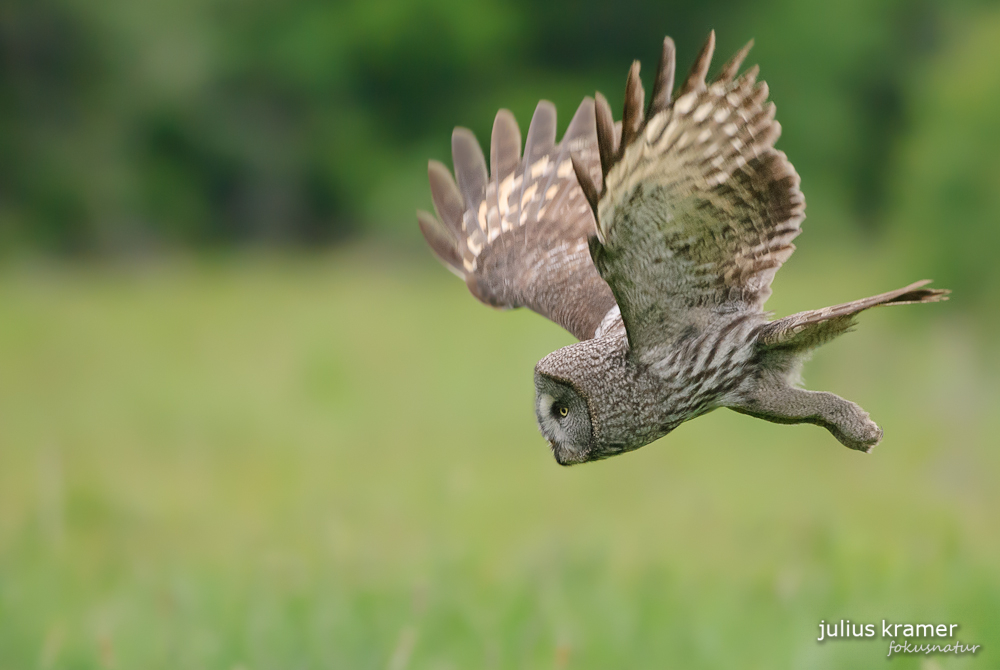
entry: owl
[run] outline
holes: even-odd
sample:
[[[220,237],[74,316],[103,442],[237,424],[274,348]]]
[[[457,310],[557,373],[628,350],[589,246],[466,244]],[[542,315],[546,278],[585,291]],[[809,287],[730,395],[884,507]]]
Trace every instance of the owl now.
[[[434,253],[484,303],[502,309],[525,306],[561,325],[580,341],[547,355],[534,368],[535,410],[540,430],[559,465],[578,464],[632,451],[669,433],[681,423],[721,407],[777,423],[821,425],[846,447],[869,453],[883,433],[860,406],[833,394],[801,389],[799,371],[812,350],[851,329],[859,312],[880,305],[933,302],[945,299],[947,290],[928,288],[928,279],[876,296],[772,320],[763,309],[773,277],[793,251],[806,208],[798,175],[784,153],[773,148],[781,129],[756,66],[738,74],[752,42],[737,53],[709,84],[706,79],[716,40],[712,32],[682,85],[674,91],[675,47],[666,37],[647,108],[636,61],[628,74],[622,120],[615,123],[607,100],[599,93],[583,101],[557,145],[555,106],[542,100],[533,114],[522,154],[520,129],[509,110],[497,113],[492,132],[489,169],[477,140],[469,130],[456,127],[451,138],[455,179],[443,164],[430,160],[428,172],[436,216],[418,211],[418,225]]]

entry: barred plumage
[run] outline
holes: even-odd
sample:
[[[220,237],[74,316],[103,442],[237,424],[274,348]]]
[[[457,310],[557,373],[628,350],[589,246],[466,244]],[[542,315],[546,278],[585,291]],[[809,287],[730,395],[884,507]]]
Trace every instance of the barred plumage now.
[[[713,32],[674,97],[674,44],[666,38],[647,110],[637,61],[628,73],[622,121],[616,124],[606,99],[599,93],[583,101],[560,144],[555,144],[555,108],[541,101],[528,130],[524,157],[520,157],[520,133],[512,115],[503,109],[496,117],[491,145],[490,170],[471,132],[457,128],[452,139],[457,184],[443,165],[432,161],[428,170],[438,218],[419,212],[420,227],[435,253],[484,302],[500,308],[526,306],[558,322],[583,341],[546,356],[535,369],[536,412],[540,428],[561,465],[594,460],[635,449],[664,435],[683,422],[722,406],[779,423],[814,423],[825,427],[846,446],[868,452],[883,434],[860,407],[834,395],[797,388],[798,371],[807,352],[852,328],[857,313],[876,305],[942,301],[948,291],[925,288],[925,281],[870,298],[770,321],[762,308],[776,272],[792,253],[806,207],[797,174],[783,153],[773,148],[781,130],[756,66],[737,76],[752,41],[734,56],[711,83],[706,82],[715,43]]]

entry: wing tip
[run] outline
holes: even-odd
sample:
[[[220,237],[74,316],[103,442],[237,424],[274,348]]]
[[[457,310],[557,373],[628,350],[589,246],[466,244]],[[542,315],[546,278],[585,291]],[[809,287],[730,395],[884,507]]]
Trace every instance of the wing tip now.
[[[461,229],[461,221],[464,210],[464,203],[462,195],[451,172],[444,164],[431,158],[428,162],[428,178],[430,183],[432,198],[438,216],[456,235]]]
[[[934,280],[929,279],[923,279],[909,285],[900,290],[901,294],[892,300],[892,304],[905,304],[928,303],[947,301],[952,291],[950,289],[928,288],[924,288]]]
[[[663,47],[654,82],[653,91],[650,100],[650,107],[646,114],[647,118],[651,118],[659,112],[669,107],[672,97],[676,66],[676,47],[672,37],[666,36],[663,42]]]
[[[722,83],[728,83],[734,80],[739,69],[756,42],[751,38],[740,50],[735,53],[725,65],[715,81]]]
[[[621,138],[618,149],[618,155],[638,136],[644,123],[644,113],[645,93],[640,78],[640,72],[641,66],[639,60],[634,60],[630,68],[626,83],[626,90],[623,111]]]
[[[615,160],[618,151],[618,147],[613,118],[610,106],[606,98],[600,92],[596,92],[594,97],[595,102],[596,129],[602,170],[602,174],[606,178]]]
[[[596,186],[582,163],[575,154],[570,154],[573,169],[580,187],[592,211],[595,221],[597,221],[597,210],[600,194]]]
[[[676,96],[672,95],[676,64],[676,47],[671,37],[665,36],[648,109],[643,112],[645,94],[639,77],[640,61],[633,61],[628,74],[620,138],[615,136],[612,112],[605,97],[598,92],[595,96],[595,111],[597,118],[597,131],[602,170],[605,181],[610,170],[623,156],[627,147],[637,139],[648,122],[661,111],[671,109],[678,99],[691,92],[705,89],[707,76],[716,45],[716,36],[713,28],[709,34]],[[773,120],[773,102],[764,105],[762,114],[756,118],[758,128],[764,135],[753,140],[756,145],[773,144],[781,133],[781,126]],[[755,41],[751,39],[729,59],[714,82],[734,86],[733,81]],[[760,81],[752,90],[751,104],[763,104],[769,92],[766,83]],[[755,64],[739,78],[737,87],[754,86],[759,69]],[[694,98],[689,98],[686,104],[692,103]]]
[[[714,28],[710,32],[702,48],[693,64],[688,76],[682,87],[678,97],[689,92],[702,89],[706,84],[706,78],[715,49],[716,39]]]
[[[466,275],[462,269],[461,254],[458,244],[449,230],[432,214],[424,210],[417,209],[416,213],[419,227],[425,239],[440,262],[450,271],[465,281]]]

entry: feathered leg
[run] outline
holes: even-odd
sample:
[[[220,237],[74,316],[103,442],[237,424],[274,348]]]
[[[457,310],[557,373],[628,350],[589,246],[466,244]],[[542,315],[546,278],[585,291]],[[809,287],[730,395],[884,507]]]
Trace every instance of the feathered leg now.
[[[882,431],[858,405],[830,393],[803,390],[793,385],[801,365],[810,351],[851,329],[859,312],[879,305],[935,302],[947,299],[948,290],[925,288],[930,280],[923,280],[897,290],[844,304],[799,313],[766,324],[758,334],[756,345],[762,374],[746,384],[736,400],[726,404],[736,411],[777,423],[812,423],[825,427],[842,443],[850,448],[868,452],[881,440]]]
[[[733,410],[772,422],[789,424],[810,423],[825,427],[843,444],[852,449],[869,452],[878,444],[882,437],[882,430],[869,418],[869,414],[856,404],[831,393],[811,391],[795,388],[775,378],[769,383],[762,383],[749,391],[739,405],[729,405]]]

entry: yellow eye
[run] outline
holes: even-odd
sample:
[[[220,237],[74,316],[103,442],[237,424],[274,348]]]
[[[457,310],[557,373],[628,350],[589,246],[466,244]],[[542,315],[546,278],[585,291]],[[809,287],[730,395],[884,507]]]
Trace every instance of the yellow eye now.
[[[561,417],[566,417],[568,414],[568,407],[564,406],[560,406],[558,410]]]

